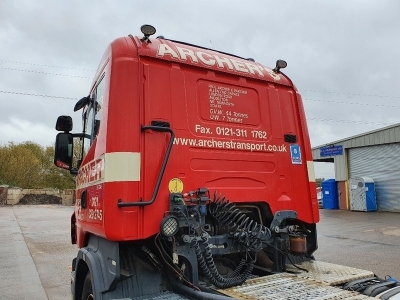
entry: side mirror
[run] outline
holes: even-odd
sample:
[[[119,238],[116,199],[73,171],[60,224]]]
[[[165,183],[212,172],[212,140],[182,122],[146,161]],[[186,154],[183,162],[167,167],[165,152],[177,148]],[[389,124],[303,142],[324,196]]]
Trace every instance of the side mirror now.
[[[73,156],[73,135],[69,133],[59,133],[56,137],[55,147],[54,160],[54,164],[58,167],[69,170],[71,170],[72,166]]]
[[[59,116],[56,123],[56,127],[55,127],[57,131],[61,131],[68,132],[72,131],[73,125],[72,118],[69,116]]]

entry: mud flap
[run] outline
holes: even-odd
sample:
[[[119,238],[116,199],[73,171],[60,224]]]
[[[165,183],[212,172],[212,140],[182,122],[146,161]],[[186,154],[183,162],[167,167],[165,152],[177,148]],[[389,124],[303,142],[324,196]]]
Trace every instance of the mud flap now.
[[[119,280],[120,275],[119,258],[119,244],[116,242],[112,242],[96,236],[92,236],[89,240],[88,246],[80,249],[76,258],[75,270],[73,267],[74,275],[74,280],[72,288],[74,299],[79,299],[87,269],[91,273],[94,298],[99,300],[103,299],[103,292],[115,289]]]

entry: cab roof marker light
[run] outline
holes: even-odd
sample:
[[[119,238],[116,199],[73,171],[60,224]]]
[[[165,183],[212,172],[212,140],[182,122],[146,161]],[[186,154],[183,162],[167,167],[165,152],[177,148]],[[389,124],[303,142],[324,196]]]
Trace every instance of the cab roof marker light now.
[[[146,42],[151,43],[151,41],[149,39],[150,36],[155,34],[156,32],[156,30],[154,26],[146,24],[143,24],[140,29],[144,36],[141,40],[143,42],[148,41]]]
[[[280,60],[280,59],[276,61],[276,67],[272,70],[277,73],[280,72],[280,69],[286,68],[287,64],[287,62],[283,60]]]

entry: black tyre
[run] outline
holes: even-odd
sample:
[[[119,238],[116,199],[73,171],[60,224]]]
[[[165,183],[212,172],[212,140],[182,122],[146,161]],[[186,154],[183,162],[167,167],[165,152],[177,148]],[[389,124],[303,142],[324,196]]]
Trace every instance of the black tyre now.
[[[92,282],[90,274],[90,273],[89,271],[85,278],[83,287],[81,300],[94,300]]]

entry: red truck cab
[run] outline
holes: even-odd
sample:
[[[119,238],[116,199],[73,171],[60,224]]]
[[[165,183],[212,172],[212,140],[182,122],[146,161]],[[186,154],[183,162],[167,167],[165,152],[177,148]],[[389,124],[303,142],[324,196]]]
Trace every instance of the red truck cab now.
[[[71,128],[59,125],[61,132],[57,138],[55,162],[57,166],[72,169],[72,156],[62,160],[60,149],[73,148],[72,138],[79,138],[83,157],[77,169],[75,211],[72,217],[72,241],[81,249],[73,264],[74,276],[73,294],[78,300],[85,289],[87,276],[91,276],[92,292],[100,299],[109,299],[126,278],[122,275],[124,267],[120,257],[128,255],[123,248],[135,247],[148,255],[160,252],[156,261],[162,262],[163,254],[169,253],[181,271],[192,285],[197,286],[207,269],[202,269],[201,256],[197,251],[225,262],[224,257],[240,261],[239,254],[254,252],[267,257],[275,271],[284,271],[285,257],[282,253],[289,253],[309,259],[317,248],[316,224],[319,220],[315,181],[309,136],[301,97],[292,82],[280,69],[287,64],[280,60],[273,70],[254,60],[163,38],[151,38],[146,34],[142,37],[128,36],[116,39],[108,47],[99,65],[89,95],[78,101],[74,111],[83,110],[84,133],[70,134]],[[202,244],[205,239],[214,246],[209,249]],[[217,274],[215,282],[206,276],[215,285],[219,284]]]

